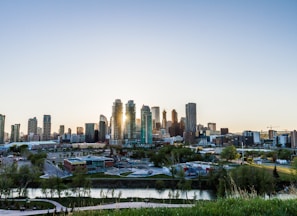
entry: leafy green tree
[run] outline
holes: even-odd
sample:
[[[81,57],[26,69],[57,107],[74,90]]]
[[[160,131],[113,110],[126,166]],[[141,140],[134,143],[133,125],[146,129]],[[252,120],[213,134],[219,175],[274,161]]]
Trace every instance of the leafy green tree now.
[[[280,149],[278,152],[278,159],[289,160],[291,159],[292,151],[285,149]]]
[[[31,162],[33,166],[38,167],[39,171],[42,172],[44,167],[44,162],[47,157],[47,154],[43,152],[39,153],[33,154],[29,154],[28,159]]]
[[[84,168],[78,167],[80,168],[76,168],[73,174],[71,187],[72,187],[73,192],[77,194],[80,198],[83,194],[85,195],[90,193],[91,183],[90,179],[87,178],[86,173],[86,169]]]
[[[34,180],[34,174],[28,165],[25,165],[20,167],[17,173],[15,180],[17,187],[18,195],[21,196],[26,196],[27,194],[27,190],[28,184]]]
[[[4,173],[0,175],[0,198],[2,198],[2,194],[6,199],[11,193],[12,189],[14,185],[13,183],[13,179],[10,177],[9,177]]]
[[[231,145],[232,146],[228,146],[223,149],[221,153],[221,157],[222,159],[226,159],[226,161],[233,160],[239,158],[239,154],[238,154],[236,149],[235,146]]]
[[[263,168],[254,167],[250,166],[240,166],[231,171],[230,176],[232,180],[237,188],[243,191],[251,192],[254,190],[256,191],[258,195],[269,194],[275,191],[275,182],[273,176],[271,173]]]

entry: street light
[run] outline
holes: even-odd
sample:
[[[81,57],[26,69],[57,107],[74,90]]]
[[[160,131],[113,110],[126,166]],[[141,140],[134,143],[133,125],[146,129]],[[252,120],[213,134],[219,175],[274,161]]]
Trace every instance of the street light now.
[[[244,154],[243,145],[243,141],[241,142],[242,144],[242,164],[244,164]]]

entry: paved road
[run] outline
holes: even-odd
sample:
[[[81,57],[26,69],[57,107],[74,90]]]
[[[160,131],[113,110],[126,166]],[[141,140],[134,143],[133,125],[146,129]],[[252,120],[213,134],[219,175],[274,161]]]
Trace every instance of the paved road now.
[[[187,207],[191,207],[195,205],[191,204],[164,204],[160,203],[140,202],[121,202],[123,203],[118,203],[102,205],[83,207],[78,207],[73,210],[76,211],[97,210],[119,209],[136,208],[168,208]],[[43,210],[28,210],[24,211],[14,210],[4,210],[0,209],[0,215],[13,216],[23,216],[36,215],[45,214],[49,212],[52,213],[55,211],[55,209]],[[51,203],[56,206],[56,210],[58,212],[67,210],[65,209],[67,208],[63,206],[59,203],[51,200],[43,199],[29,199],[32,201],[40,201],[47,202]],[[68,212],[72,209],[68,208]]]

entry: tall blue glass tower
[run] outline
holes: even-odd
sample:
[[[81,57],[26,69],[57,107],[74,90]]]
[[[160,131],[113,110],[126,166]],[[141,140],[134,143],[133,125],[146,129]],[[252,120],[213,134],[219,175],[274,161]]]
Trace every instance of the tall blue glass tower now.
[[[152,114],[150,110],[149,106],[147,106],[143,105],[141,109],[141,144],[152,144]]]

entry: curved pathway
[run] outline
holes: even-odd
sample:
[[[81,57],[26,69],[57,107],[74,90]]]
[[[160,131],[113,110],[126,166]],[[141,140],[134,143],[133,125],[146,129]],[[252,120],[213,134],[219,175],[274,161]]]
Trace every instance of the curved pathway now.
[[[120,202],[122,203],[117,203],[100,205],[94,206],[78,207],[74,208],[74,211],[98,210],[118,209],[135,208],[167,208],[188,207],[192,207],[195,205],[193,204],[166,204],[160,203],[140,202]],[[13,216],[19,216],[38,215],[43,214],[52,213],[56,210],[58,212],[67,210],[66,209],[66,207],[55,201],[46,199],[30,199],[30,201],[38,201],[51,203],[55,205],[55,209],[43,210],[27,210],[23,211],[15,210],[6,210],[0,209],[0,215]],[[14,199],[17,201],[26,201],[23,199]],[[71,208],[67,208],[68,212],[70,212]]]

